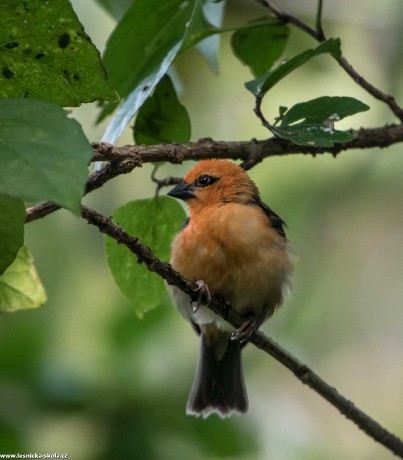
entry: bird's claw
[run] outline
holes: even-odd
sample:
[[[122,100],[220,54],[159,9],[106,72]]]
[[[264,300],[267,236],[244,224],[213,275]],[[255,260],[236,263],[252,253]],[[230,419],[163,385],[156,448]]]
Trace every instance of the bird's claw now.
[[[247,342],[252,334],[257,328],[257,322],[255,318],[252,318],[245,320],[240,327],[234,330],[231,335],[231,340],[237,340],[241,343],[243,343]]]
[[[204,298],[208,301],[203,303],[208,305],[210,303],[211,299],[211,295],[207,284],[202,280],[199,280],[195,282],[196,286],[195,291],[199,292],[198,298],[194,301],[192,301],[192,314],[196,313],[199,308],[202,304],[203,297]]]

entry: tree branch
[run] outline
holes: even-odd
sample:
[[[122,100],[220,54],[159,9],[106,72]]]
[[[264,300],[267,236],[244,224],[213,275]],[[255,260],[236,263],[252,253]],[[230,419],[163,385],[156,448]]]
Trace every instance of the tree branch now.
[[[290,370],[304,384],[308,386],[334,406],[343,414],[352,421],[369,436],[403,459],[403,441],[382,426],[358,408],[350,401],[343,396],[334,388],[327,383],[306,365],[300,362],[291,354],[261,332],[256,330],[251,336],[249,341],[259,348],[272,356]],[[170,284],[177,287],[186,293],[194,300],[200,295],[194,282],[186,279],[173,269],[171,265],[158,259],[152,252],[150,248],[142,244],[138,238],[130,236],[110,219],[86,207],[82,206],[82,215],[87,222],[97,227],[99,231],[115,239],[117,243],[124,244],[131,252],[135,254],[140,262],[145,264],[150,271],[157,273]],[[218,296],[213,296],[209,307],[215,312],[235,327],[239,327],[245,319],[227,305],[223,305]]]
[[[345,150],[375,148],[373,147],[384,148],[397,143],[403,142],[403,124],[393,125],[369,129],[349,130],[356,138],[349,142],[336,144],[332,147],[317,148],[297,145],[289,141],[274,137],[259,141],[255,139],[250,141],[236,142],[213,141],[211,138],[203,139],[193,143],[178,144],[142,145],[136,146],[128,145],[120,147],[115,147],[107,143],[93,143],[93,161],[109,161],[102,168],[90,174],[85,189],[86,194],[100,187],[110,180],[122,174],[126,174],[145,163],[154,162],[162,162],[181,163],[186,160],[200,160],[212,158],[223,158],[243,161],[242,168],[249,169],[264,159],[269,157],[303,153],[315,156],[319,154],[330,153],[334,156]],[[30,222],[46,216],[61,207],[51,202],[44,202],[27,209],[26,222]]]
[[[381,127],[373,128],[362,128],[358,130],[348,130],[356,138],[351,141],[343,143],[338,143],[331,147],[317,147],[297,145],[290,141],[275,137],[265,140],[238,141],[238,142],[215,141],[209,138],[200,140],[192,143],[178,144],[140,145],[128,145],[121,147],[111,147],[106,154],[102,143],[93,143],[94,154],[92,161],[109,161],[120,162],[132,159],[136,167],[146,163],[167,161],[173,163],[181,163],[186,160],[197,161],[212,158],[223,158],[258,163],[266,158],[274,156],[283,156],[291,154],[309,154],[315,156],[319,154],[329,153],[335,156],[343,151],[355,149],[384,148],[403,141],[403,124],[392,124]]]
[[[385,93],[373,85],[355,70],[345,57],[334,57],[338,63],[353,80],[375,98],[387,104],[391,110],[399,120],[403,122],[403,110],[396,102],[393,96]],[[319,1],[316,26],[317,26],[317,31],[296,17],[281,10],[270,0],[256,0],[257,2],[266,7],[281,21],[285,23],[289,23],[294,25],[301,30],[302,30],[319,42],[325,41],[326,37],[318,21],[318,17],[322,8],[321,1]]]

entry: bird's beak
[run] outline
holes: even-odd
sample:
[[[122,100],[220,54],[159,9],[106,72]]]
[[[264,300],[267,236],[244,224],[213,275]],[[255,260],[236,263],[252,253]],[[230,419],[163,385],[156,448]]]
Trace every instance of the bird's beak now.
[[[173,189],[168,192],[168,195],[172,197],[184,200],[195,197],[193,185],[187,183],[182,180],[182,181],[177,184]]]

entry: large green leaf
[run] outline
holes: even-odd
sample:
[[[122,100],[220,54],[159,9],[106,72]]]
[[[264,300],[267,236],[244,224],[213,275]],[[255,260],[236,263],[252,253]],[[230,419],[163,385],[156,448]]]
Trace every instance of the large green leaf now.
[[[130,121],[153,91],[160,80],[165,75],[171,64],[180,51],[183,51],[214,32],[212,27],[204,17],[202,9],[202,0],[171,0],[164,2],[157,0],[136,0],[126,13],[115,30],[108,42],[104,60],[111,80],[121,96],[126,98],[108,126],[102,139],[114,144]],[[107,105],[102,114],[101,118],[111,112],[116,106]]]
[[[231,44],[235,55],[239,58],[241,62],[249,66],[252,72],[256,76],[260,76],[268,72],[275,62],[281,55],[287,42],[289,31],[288,26],[271,17],[263,17],[251,21],[247,24],[250,28],[243,28],[238,30],[232,35]]]
[[[133,201],[119,208],[114,214],[114,220],[128,233],[139,238],[145,244],[151,247],[154,253],[162,260],[168,260],[170,256],[170,245],[186,216],[182,207],[176,201],[166,197]],[[144,266],[137,263],[137,258],[125,247],[109,237],[105,237],[105,249],[109,267],[117,285],[134,308],[136,313],[140,318],[147,311],[157,306],[166,292],[161,278],[150,272]]]
[[[264,75],[254,80],[245,83],[246,88],[257,97],[263,97],[269,89],[270,89],[277,83],[290,73],[301,66],[310,59],[323,53],[329,53],[335,56],[341,56],[340,41],[339,39],[330,38],[313,49],[310,49],[284,62]]]
[[[136,119],[134,130],[134,139],[137,144],[146,144],[150,145],[155,144],[177,142],[189,142],[191,134],[191,125],[189,116],[187,110],[180,102],[177,97],[175,89],[170,78],[166,75],[158,84],[154,93],[145,103],[141,108]]]
[[[65,111],[60,107],[52,103],[31,99],[0,99],[0,193],[30,200],[50,200],[80,215],[80,203],[88,173],[87,167],[92,154],[92,148],[83,133],[79,124],[74,120],[68,118]]]
[[[83,29],[68,0],[54,0],[50,1],[36,0],[8,0],[0,3],[0,29],[1,33],[0,56],[0,97],[30,97],[47,100],[63,106],[77,106],[84,102],[92,102],[98,100],[118,100],[117,94],[109,84],[97,50]]]
[[[46,302],[46,294],[33,263],[33,258],[25,246],[20,249],[15,260],[0,277],[0,312],[13,312],[18,310],[38,307]]]
[[[3,195],[0,194],[0,268],[0,275],[3,274],[4,270],[11,264],[17,255],[18,251],[23,244],[24,240],[25,206],[22,200]]]
[[[272,127],[272,131],[279,137],[290,140],[296,144],[301,145],[306,145],[318,147],[332,147],[335,143],[351,141],[354,138],[351,133],[343,131],[339,131],[334,128],[334,124],[338,121],[344,118],[369,109],[367,105],[351,97],[331,97],[325,96],[309,101],[297,104],[287,111],[282,114],[281,122],[278,127]]]

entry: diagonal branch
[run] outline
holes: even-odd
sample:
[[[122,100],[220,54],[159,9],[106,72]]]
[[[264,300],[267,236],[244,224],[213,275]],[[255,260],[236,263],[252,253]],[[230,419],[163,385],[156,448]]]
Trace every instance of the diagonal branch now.
[[[395,454],[403,459],[403,441],[382,426],[358,408],[350,401],[343,396],[333,387],[327,383],[306,365],[302,363],[272,340],[259,331],[254,331],[249,341],[276,359],[291,371],[302,383],[307,385],[334,406],[343,414],[352,421],[369,436]],[[117,225],[111,219],[100,214],[95,211],[83,206],[82,215],[87,222],[98,227],[99,231],[115,239],[118,243],[123,244],[136,255],[139,261],[144,263],[150,271],[155,272],[170,284],[176,286],[189,295],[195,301],[199,294],[195,283],[182,277],[179,273],[174,270],[170,264],[160,261],[153,253],[149,247],[143,245],[139,239],[129,235]],[[235,327],[239,327],[243,323],[244,319],[227,305],[223,305],[218,298],[214,295],[209,306],[212,310]]]
[[[403,110],[397,103],[394,97],[385,93],[373,85],[357,72],[345,57],[341,56],[335,58],[339,64],[353,80],[375,98],[387,104],[391,110],[399,120],[403,122]],[[321,27],[321,22],[319,20],[322,8],[321,0],[319,3],[317,18],[317,30],[314,29],[300,19],[281,10],[270,0],[255,0],[259,3],[267,8],[281,21],[285,23],[289,23],[294,25],[308,34],[316,40],[321,42],[327,39]]]

